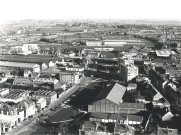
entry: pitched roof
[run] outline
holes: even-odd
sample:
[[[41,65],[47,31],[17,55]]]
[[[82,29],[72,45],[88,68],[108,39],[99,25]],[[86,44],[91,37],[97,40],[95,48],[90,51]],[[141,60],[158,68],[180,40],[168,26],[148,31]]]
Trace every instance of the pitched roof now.
[[[15,112],[16,110],[16,108],[14,107],[9,106],[11,105],[4,105],[2,109],[2,111],[6,113],[7,112],[12,113],[10,112]]]
[[[102,55],[106,57],[107,58],[117,58],[116,54],[112,52],[104,51],[102,51],[101,54]]]
[[[54,88],[55,90],[61,88],[62,88],[63,85],[67,83],[59,81],[58,81],[55,83],[54,84]]]
[[[131,121],[137,121],[142,122],[143,118],[143,116],[133,115],[128,115],[128,120]]]
[[[180,122],[176,121],[172,121],[174,120],[170,121],[162,121],[158,122],[158,126],[162,128],[166,128],[177,129],[181,129],[180,126]]]
[[[121,101],[126,91],[126,87],[124,87],[124,86],[117,83],[116,83],[110,92],[107,96],[106,99],[107,99],[115,103],[119,104]]]
[[[74,118],[78,113],[78,111],[71,107],[72,108],[63,108],[49,117],[50,122],[52,123],[56,123],[66,121],[70,121],[74,120]]]
[[[18,77],[14,79],[14,82],[21,82],[32,83],[32,80],[29,78],[22,77]]]
[[[140,48],[137,47],[133,45],[133,46],[129,48],[129,52],[136,52],[134,53],[139,52]]]
[[[95,99],[95,101],[101,100],[103,99],[107,99],[117,104],[119,104],[121,101],[126,91],[126,87],[124,87],[124,86],[117,83],[115,85],[113,84],[108,85],[108,86],[99,93]]]
[[[158,134],[161,135],[178,135],[178,131],[175,129],[163,128],[159,128],[158,130]],[[169,133],[169,131],[170,131],[170,132]]]
[[[18,105],[18,106],[22,106],[26,108],[28,108],[33,102],[29,100],[25,100],[21,101]]]
[[[138,51],[143,52],[150,52],[151,50],[152,49],[148,48],[146,46],[142,48]]]
[[[82,126],[87,129],[93,129],[94,128],[95,129],[96,128],[96,124],[90,121],[86,121]]]
[[[134,130],[132,129],[131,128],[129,125],[117,123],[115,125],[115,132],[118,133],[118,131],[121,135],[122,133],[125,134],[130,133]]]

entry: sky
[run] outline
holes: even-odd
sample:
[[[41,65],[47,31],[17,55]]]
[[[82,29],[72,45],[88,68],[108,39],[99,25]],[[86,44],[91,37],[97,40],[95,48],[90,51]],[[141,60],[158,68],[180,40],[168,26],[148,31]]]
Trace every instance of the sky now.
[[[181,0],[0,0],[0,23],[6,22],[10,20],[35,19],[92,19],[121,19],[125,20],[142,19],[154,19],[163,20],[161,19],[168,20],[166,19],[173,20],[177,20],[181,21]]]

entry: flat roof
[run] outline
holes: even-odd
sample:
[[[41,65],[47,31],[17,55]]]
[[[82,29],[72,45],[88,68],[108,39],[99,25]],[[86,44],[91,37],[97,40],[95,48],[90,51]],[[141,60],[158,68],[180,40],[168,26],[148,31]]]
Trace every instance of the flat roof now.
[[[167,49],[163,50],[160,50],[156,51],[157,56],[168,57],[172,54],[170,50],[165,50]]]
[[[39,64],[31,63],[25,63],[15,62],[1,61],[0,62],[0,66],[14,67],[18,67],[27,68],[32,68],[36,65],[37,65]]]

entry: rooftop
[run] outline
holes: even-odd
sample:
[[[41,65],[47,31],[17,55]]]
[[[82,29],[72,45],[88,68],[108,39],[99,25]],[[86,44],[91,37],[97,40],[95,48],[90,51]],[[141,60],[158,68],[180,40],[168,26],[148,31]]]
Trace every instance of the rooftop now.
[[[62,71],[56,68],[49,68],[39,71],[42,73],[46,73],[59,74],[72,74],[75,73],[70,71],[70,72],[65,71],[67,72],[63,71]]]
[[[38,64],[32,63],[26,63],[14,62],[0,61],[0,66],[14,67],[18,67],[27,68],[32,68]]]
[[[99,93],[95,99],[96,100],[100,100],[105,98],[117,104],[119,104],[121,102],[124,95],[126,91],[126,87],[124,87],[124,86],[117,83],[113,85],[111,85],[106,87],[106,89],[104,89]]]
[[[119,105],[121,109],[130,109],[143,110],[145,109],[145,105],[142,103],[120,103]]]
[[[163,50],[157,50],[156,53],[157,56],[168,57],[173,53],[169,50],[165,49]]]
[[[78,113],[75,109],[71,108],[62,108],[61,110],[55,113],[51,116],[49,117],[49,121],[52,123],[56,123],[60,122],[69,121],[73,120],[74,118],[77,114]]]

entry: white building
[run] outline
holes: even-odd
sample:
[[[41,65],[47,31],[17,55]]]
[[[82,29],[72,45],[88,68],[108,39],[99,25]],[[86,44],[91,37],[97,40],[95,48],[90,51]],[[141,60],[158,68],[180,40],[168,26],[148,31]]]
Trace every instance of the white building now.
[[[122,80],[127,82],[131,80],[137,76],[138,76],[138,67],[137,67],[133,65],[128,65],[122,64],[121,67],[121,72],[120,70],[121,74],[121,78]]]
[[[33,52],[38,52],[39,49],[38,44],[23,44],[22,50],[23,52],[23,54],[28,55],[26,54],[31,54]]]
[[[32,77],[32,72],[29,70],[25,70],[24,73],[24,77],[28,78],[26,77]]]
[[[48,105],[53,103],[53,102],[57,100],[57,93],[54,91],[43,90],[39,90],[35,92],[34,92],[31,97],[32,100],[36,100],[40,98],[44,98],[46,100],[46,104]]]
[[[162,118],[162,121],[171,121],[174,116],[170,111],[166,113],[162,116],[161,120]]]
[[[42,66],[42,70],[48,68],[47,64],[45,63],[43,63]]]
[[[134,60],[133,60],[130,58],[125,57],[121,57],[120,59],[119,57],[119,62],[120,66],[122,64],[128,65],[132,65],[130,64],[134,65]]]
[[[14,62],[0,61],[0,69],[1,71],[8,70],[18,69],[18,68],[26,70],[30,70],[34,72],[40,72],[40,65],[33,63],[28,63]]]
[[[131,80],[135,77],[138,76],[138,67],[134,66],[134,60],[130,59],[131,58],[122,57],[120,58],[119,59],[120,72],[121,78],[122,80],[127,82]]]
[[[122,46],[126,44],[127,44],[127,42],[123,40],[104,40],[104,46]]]
[[[9,89],[7,88],[4,88],[0,89],[0,96],[4,96],[8,94],[9,94]]]
[[[66,71],[70,71],[83,72],[84,70],[84,66],[74,65],[67,65],[65,68]]]
[[[89,46],[102,46],[102,41],[86,41],[86,45]]]
[[[29,100],[25,100],[21,101],[18,105],[17,103],[18,108],[23,109],[25,113],[24,116],[26,118],[27,118],[32,115],[34,115],[36,111],[36,107],[34,102]]]
[[[78,74],[66,72],[61,72],[60,75],[60,81],[70,83],[79,83],[80,81],[80,75]]]
[[[170,57],[171,53],[172,54],[171,50],[167,49],[163,49],[165,50],[157,50],[156,53],[157,57],[168,57],[166,58]]]
[[[8,105],[4,104],[0,104],[0,126],[1,130],[0,128],[0,133],[4,133],[8,131],[14,126],[15,126],[24,119],[23,114],[24,116],[24,111],[22,110],[17,109],[16,107],[12,107]]]
[[[36,102],[36,105],[39,110],[40,110],[46,107],[47,103],[46,104],[46,99],[42,97],[43,98],[39,98]]]
[[[51,61],[49,63],[49,69],[51,67],[55,67],[56,65],[57,64]]]

